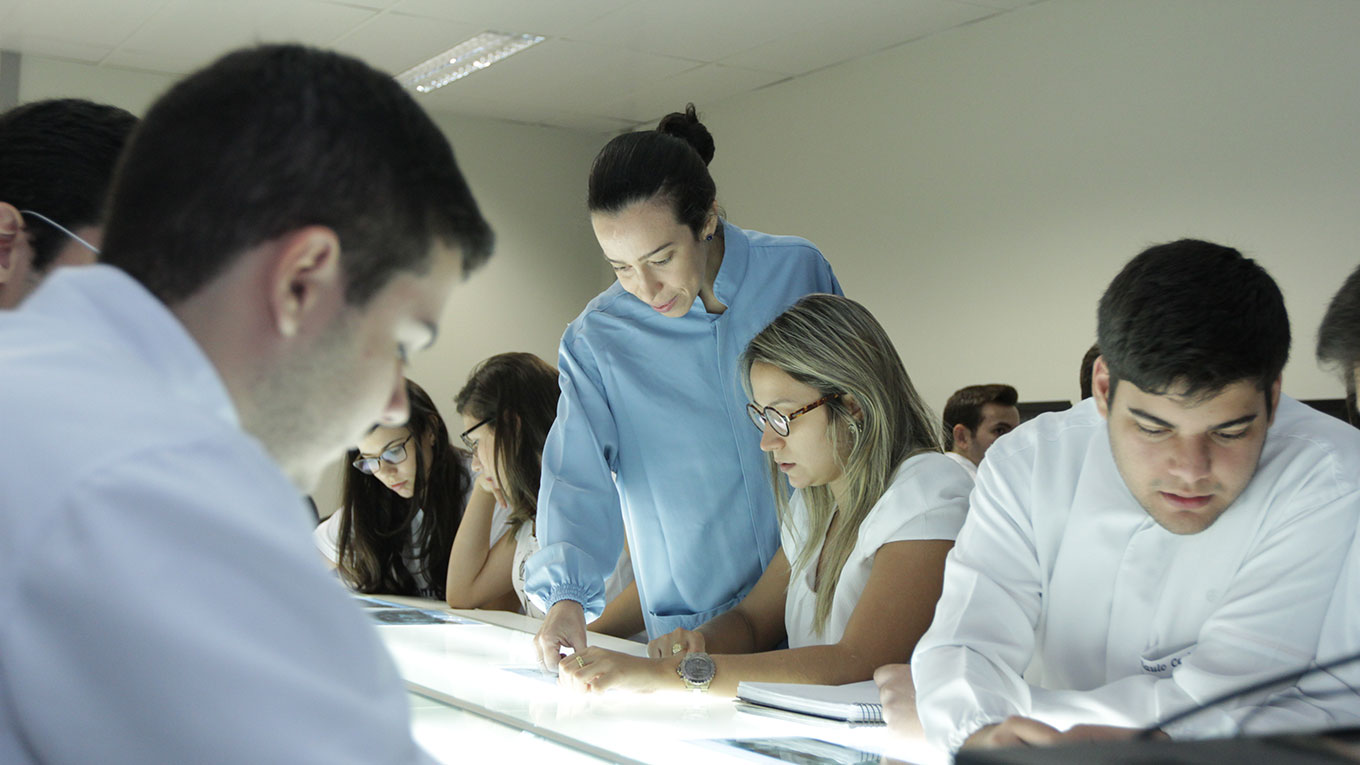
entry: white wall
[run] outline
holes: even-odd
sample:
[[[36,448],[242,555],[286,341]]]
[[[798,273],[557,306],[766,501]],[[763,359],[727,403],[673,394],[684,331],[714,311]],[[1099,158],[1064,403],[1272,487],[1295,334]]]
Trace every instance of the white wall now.
[[[441,323],[437,345],[415,357],[408,374],[431,394],[455,434],[461,429],[451,400],[479,360],[496,353],[513,350],[534,352],[555,365],[557,344],[566,325],[612,278],[592,234],[585,209],[586,180],[591,160],[608,136],[478,118],[433,115],[447,135],[483,213],[497,233],[495,253],[489,263],[455,289]],[[161,76],[25,56],[20,71],[20,101],[72,96],[115,104],[140,114],[174,79]],[[323,515],[338,506],[339,471],[333,467],[316,498]]]
[[[1297,397],[1339,397],[1341,387],[1312,361],[1312,345],[1326,300],[1360,259],[1360,76],[1360,3],[1347,0],[1050,0],[1016,12],[944,33],[736,99],[699,106],[716,139],[715,173],[721,202],[738,225],[811,238],[829,257],[848,295],[866,304],[885,323],[918,386],[937,413],[952,390],[966,384],[1004,380],[1018,386],[1023,400],[1076,398],[1079,359],[1094,338],[1095,301],[1122,264],[1147,245],[1185,236],[1220,240],[1260,260],[1281,285],[1293,320],[1295,343],[1284,388]]]
[[[1337,397],[1341,387],[1313,363],[1311,349],[1325,301],[1358,261],[1360,176],[1360,3],[1342,0],[1048,0],[729,101],[699,105],[718,142],[714,166],[721,202],[739,226],[808,236],[829,256],[848,294],[867,304],[886,324],[918,385],[936,411],[959,385],[1000,380],[1016,384],[1025,400],[1075,398],[1078,361],[1094,336],[1094,302],[1120,265],[1148,244],[1194,235],[1236,246],[1265,265],[1281,284],[1294,321],[1295,346],[1285,390],[1298,397]],[[501,350],[530,350],[551,359],[563,325],[608,281],[583,212],[586,171],[604,136],[467,118],[439,117],[501,241],[492,263],[455,294],[438,348],[416,361],[411,372],[452,416],[449,401],[474,361]],[[165,78],[27,58],[21,72],[22,99],[71,94],[103,99],[140,111],[168,82]]]

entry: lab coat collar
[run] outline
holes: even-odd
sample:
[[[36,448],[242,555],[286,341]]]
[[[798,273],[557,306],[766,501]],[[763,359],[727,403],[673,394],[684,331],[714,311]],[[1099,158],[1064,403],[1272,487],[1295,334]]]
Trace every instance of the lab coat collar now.
[[[25,301],[20,310],[61,322],[80,324],[83,333],[101,346],[112,349],[121,348],[156,372],[175,396],[239,429],[240,425],[238,413],[216,369],[201,348],[174,314],[142,285],[125,272],[109,265],[98,264],[57,270]]]
[[[723,262],[715,279],[714,293],[719,301],[730,308],[739,293],[748,270],[749,260],[749,243],[743,230],[723,220],[724,248]],[[702,306],[702,301],[695,301]]]

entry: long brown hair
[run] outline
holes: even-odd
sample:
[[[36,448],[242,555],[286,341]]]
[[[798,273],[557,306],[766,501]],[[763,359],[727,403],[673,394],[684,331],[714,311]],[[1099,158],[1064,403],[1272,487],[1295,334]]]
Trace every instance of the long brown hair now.
[[[338,570],[351,587],[361,592],[409,595],[443,598],[451,549],[471,484],[471,476],[459,452],[451,445],[447,427],[430,397],[420,386],[408,379],[405,386],[410,404],[408,458],[417,460],[413,496],[408,499],[395,494],[374,476],[361,473],[351,463],[360,456],[358,450],[349,450],[344,475],[341,516],[338,533]],[[421,592],[403,559],[403,552],[413,543],[420,552],[419,569],[429,583],[429,590]],[[411,528],[419,511],[423,516],[418,536],[412,541]],[[429,443],[430,463],[425,465],[424,445]]]
[[[741,360],[743,380],[749,398],[752,363],[768,363],[823,395],[850,394],[862,409],[862,422],[856,422],[841,398],[826,403],[829,414],[826,437],[837,456],[849,450],[840,465],[848,489],[839,509],[829,486],[810,486],[803,491],[811,528],[794,530],[805,542],[797,559],[788,561],[795,575],[824,556],[822,573],[817,586],[814,628],[820,634],[825,626],[842,569],[856,543],[860,525],[884,493],[901,463],[918,453],[942,451],[935,418],[914,387],[888,335],[871,313],[855,301],[835,295],[814,294],[803,297],[751,340]],[[770,455],[769,464],[781,522],[788,522],[789,505],[785,483]],[[840,523],[830,539],[819,538],[836,512],[840,512]]]
[[[508,352],[489,357],[476,367],[454,401],[459,414],[479,420],[490,418],[495,440],[494,458],[502,490],[511,509],[510,524],[515,529],[535,518],[541,470],[541,455],[548,432],[555,419],[559,390],[557,369],[533,354],[522,352]]]

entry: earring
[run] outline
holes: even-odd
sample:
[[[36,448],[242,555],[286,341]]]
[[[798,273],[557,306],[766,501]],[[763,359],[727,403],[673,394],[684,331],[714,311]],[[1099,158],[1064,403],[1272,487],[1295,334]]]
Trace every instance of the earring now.
[[[852,437],[856,439],[860,436],[860,426],[858,422],[851,420],[849,424],[849,431]]]
[[[705,237],[705,241],[712,241],[714,235],[711,233]]]

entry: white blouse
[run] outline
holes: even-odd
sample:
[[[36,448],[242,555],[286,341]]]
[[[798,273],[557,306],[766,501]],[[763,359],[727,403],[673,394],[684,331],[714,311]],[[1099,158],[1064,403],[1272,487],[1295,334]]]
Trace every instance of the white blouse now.
[[[803,569],[791,571],[786,600],[785,621],[789,648],[834,644],[840,641],[850,618],[868,581],[878,549],[887,543],[910,540],[954,540],[963,524],[973,483],[967,471],[942,453],[924,453],[909,458],[899,467],[887,489],[861,523],[857,540],[841,572],[828,618],[821,635],[813,629],[817,595],[813,587],[818,556],[814,556]],[[807,544],[822,545],[826,529],[811,530],[802,491],[796,491],[790,502],[789,522],[781,526],[781,546],[792,567]]]

